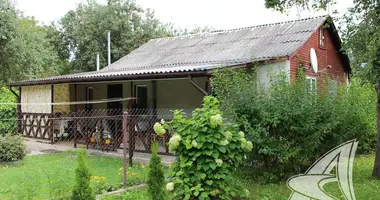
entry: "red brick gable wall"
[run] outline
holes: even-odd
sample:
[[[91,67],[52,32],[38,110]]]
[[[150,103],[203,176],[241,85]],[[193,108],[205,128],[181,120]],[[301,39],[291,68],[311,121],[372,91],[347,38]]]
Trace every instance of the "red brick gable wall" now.
[[[299,63],[301,63],[307,68],[306,72],[308,76],[316,77],[321,76],[327,73],[330,77],[334,79],[338,79],[342,82],[346,82],[347,78],[346,80],[348,66],[345,66],[342,54],[339,50],[340,50],[336,37],[332,31],[326,28],[324,32],[325,36],[325,47],[321,48],[319,45],[319,35],[320,29],[318,29],[301,48],[290,57],[290,71],[291,79],[297,78],[297,68]],[[312,71],[310,61],[310,51],[311,47],[315,49],[317,55],[318,65],[318,72],[317,74]]]

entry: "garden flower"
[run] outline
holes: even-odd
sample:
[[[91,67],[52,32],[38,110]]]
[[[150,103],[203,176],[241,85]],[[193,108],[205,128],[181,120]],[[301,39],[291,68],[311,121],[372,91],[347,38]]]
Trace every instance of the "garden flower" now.
[[[253,151],[252,150],[253,146],[252,142],[244,140],[243,142],[242,140],[242,148],[247,152]]]
[[[240,131],[239,134],[240,137],[242,138],[246,137],[245,136],[244,132]]]
[[[229,142],[227,140],[223,140],[223,142],[222,140],[220,144],[224,146],[228,144]]]
[[[227,140],[231,140],[232,138],[232,133],[229,131],[228,131],[224,133],[224,137],[225,136]]]
[[[215,159],[215,163],[216,162],[218,166],[222,166],[223,162],[221,159]]]
[[[155,133],[159,136],[161,136],[165,134],[166,132],[166,131],[160,123],[156,122],[154,125],[154,128],[153,126]]]
[[[221,192],[217,189],[213,190],[210,194],[212,195],[210,196],[215,196],[219,194]]]
[[[170,192],[174,190],[174,183],[172,182],[171,182],[166,185],[166,189],[169,193]]]
[[[179,143],[181,140],[182,139],[180,135],[176,134],[174,134],[171,139],[170,139],[168,143],[169,145],[169,150],[172,152],[176,150],[179,145]]]
[[[245,189],[244,191],[247,197],[248,195],[249,197],[249,190]]]
[[[210,123],[212,127],[215,127],[222,124],[223,123],[223,119],[221,115],[219,114],[215,115],[214,115],[210,117]]]

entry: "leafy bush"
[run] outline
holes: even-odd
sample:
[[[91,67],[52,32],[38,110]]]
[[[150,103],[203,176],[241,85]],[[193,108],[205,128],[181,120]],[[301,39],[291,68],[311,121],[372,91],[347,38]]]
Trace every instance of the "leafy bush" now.
[[[158,150],[158,146],[157,142],[154,142],[152,146],[152,153],[149,166],[148,177],[147,183],[148,185],[148,191],[152,200],[163,200],[167,199],[167,194],[164,187],[165,181],[164,167],[161,161],[161,159],[157,154]]]
[[[209,96],[204,98],[203,102],[203,107],[195,110],[189,119],[184,118],[182,111],[175,110],[173,119],[170,123],[170,127],[174,134],[169,141],[169,148],[177,157],[173,170],[172,178],[172,182],[167,184],[167,190],[173,193],[174,199],[226,199],[243,197],[247,195],[245,191],[230,184],[233,179],[232,174],[236,168],[242,161],[246,152],[252,151],[252,143],[246,141],[245,137],[243,132],[239,132],[236,125],[230,123],[222,118],[222,113],[219,108],[219,103],[216,98]]]
[[[304,73],[300,71],[296,80],[290,82],[281,75],[271,78],[277,83],[264,90],[256,84],[255,74],[237,70],[229,70],[215,73],[212,80],[215,93],[221,101],[223,110],[237,121],[241,129],[245,131],[255,147],[250,155],[250,163],[268,171],[262,174],[274,180],[280,178],[285,178],[286,173],[301,172],[319,157],[332,148],[348,140],[355,138],[359,140],[359,150],[364,153],[374,149],[376,131],[375,126],[375,106],[376,97],[374,91],[367,86],[361,85],[355,81],[350,86],[340,86],[337,93],[328,92],[329,79],[325,77],[317,80],[318,86],[316,91],[311,91]]]
[[[6,135],[0,135],[0,162],[11,162],[21,160],[25,157],[28,151],[25,145],[22,137],[18,135],[4,134]]]
[[[78,157],[77,159],[78,165],[75,172],[75,183],[72,194],[72,200],[94,200],[96,199],[92,189],[90,185],[90,179],[91,175],[89,171],[89,169],[86,163],[87,153],[86,151],[78,151],[77,153]]]
[[[3,134],[12,132],[16,129],[17,123],[17,109],[15,105],[8,104],[10,105],[2,104],[4,105],[0,105],[0,134]],[[2,87],[1,89],[0,87],[0,102],[12,103],[16,103],[16,99],[15,95],[10,92],[6,87]]]

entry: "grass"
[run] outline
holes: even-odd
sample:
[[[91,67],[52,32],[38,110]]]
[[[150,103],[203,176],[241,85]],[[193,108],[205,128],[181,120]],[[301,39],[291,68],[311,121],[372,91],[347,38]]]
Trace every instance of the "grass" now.
[[[44,199],[70,195],[74,182],[76,164],[76,156],[74,152],[65,152],[61,153],[33,156],[28,156],[21,162],[16,165],[0,165],[0,199]],[[122,179],[122,160],[118,158],[114,158],[102,156],[89,156],[87,160],[90,170],[93,176],[99,176],[106,178],[105,184],[118,188],[121,187]],[[145,175],[148,170],[140,165],[136,165],[136,167],[128,167],[128,181],[129,185],[139,184],[145,182]]]
[[[356,193],[356,199],[361,200],[376,200],[380,199],[380,193],[378,192],[380,188],[380,180],[376,180],[371,177],[373,164],[374,164],[374,155],[366,155],[364,156],[359,156],[355,159],[354,166],[353,176],[355,195]],[[243,180],[246,187],[250,192],[249,200],[287,200],[292,192],[287,188],[286,182],[282,182],[273,184],[261,184],[254,181],[256,180]],[[127,200],[138,199],[145,200],[149,198],[146,188],[141,190],[129,191],[122,195],[118,195],[110,197],[105,198],[105,200]],[[336,182],[326,184],[325,190],[337,198],[343,200],[344,198],[340,192],[339,188]]]
[[[353,177],[354,187],[356,199],[361,200],[376,200],[380,199],[380,193],[378,192],[380,188],[380,180],[373,179],[371,176],[374,162],[374,155],[357,156],[354,163]],[[287,200],[292,192],[288,188],[285,182],[274,184],[258,184],[251,181],[247,181],[246,184],[250,191],[250,195],[249,199],[254,200]],[[342,195],[336,182],[326,184],[324,189],[335,197],[343,200],[344,198]]]

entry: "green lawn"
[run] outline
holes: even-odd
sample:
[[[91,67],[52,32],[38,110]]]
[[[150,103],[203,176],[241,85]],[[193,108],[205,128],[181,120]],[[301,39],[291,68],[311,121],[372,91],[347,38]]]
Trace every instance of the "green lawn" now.
[[[360,156],[355,159],[354,166],[353,176],[355,195],[356,193],[356,199],[361,200],[376,200],[380,199],[380,180],[376,180],[371,177],[374,160],[374,155],[367,155],[365,156]],[[259,184],[250,182],[246,184],[250,191],[250,199],[255,200],[286,200],[289,198],[291,191],[286,187],[286,182],[275,184]],[[333,195],[338,198],[344,199],[342,195],[336,182],[327,184],[325,190]]]
[[[55,154],[32,156],[28,156],[20,163],[16,165],[0,165],[0,199],[45,199],[49,198],[69,195],[73,186],[76,166],[76,156],[74,152],[64,152]],[[116,187],[121,187],[122,177],[120,168],[122,167],[122,159],[100,156],[89,156],[87,162],[93,176],[101,176],[106,178],[106,184]],[[147,169],[136,164],[136,167],[130,168],[128,171],[129,175],[128,180],[130,185],[140,184],[144,182]]]
[[[371,177],[372,170],[374,159],[374,155],[370,155],[366,156],[360,156],[355,159],[354,168],[354,174],[353,176],[355,193],[358,200],[376,200],[380,199],[380,180],[376,180]],[[286,200],[289,198],[291,191],[287,187],[286,182],[284,182],[273,184],[260,184],[252,180],[248,181],[244,180],[246,186],[250,191],[249,200]],[[118,195],[111,197],[104,198],[106,200],[125,200],[140,199],[142,200],[149,199],[146,188],[141,190],[130,191],[123,195]],[[339,190],[337,183],[331,183],[324,189],[338,198],[344,199]]]

